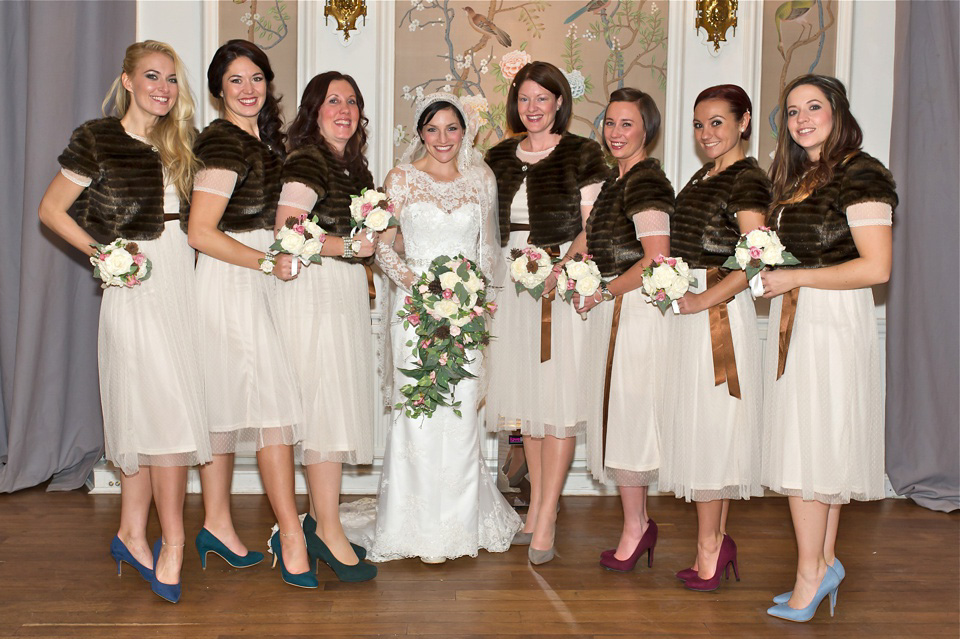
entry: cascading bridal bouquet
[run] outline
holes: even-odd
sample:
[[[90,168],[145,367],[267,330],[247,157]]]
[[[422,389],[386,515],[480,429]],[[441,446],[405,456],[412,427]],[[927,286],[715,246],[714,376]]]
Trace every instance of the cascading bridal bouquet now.
[[[276,255],[282,253],[291,255],[298,259],[294,260],[292,266],[293,275],[297,273],[299,263],[320,263],[322,259],[320,254],[322,246],[326,239],[326,233],[319,225],[317,216],[308,217],[305,213],[297,217],[292,216],[287,218],[284,225],[277,234],[275,242],[271,245],[265,257],[259,260],[261,271],[268,275],[272,274],[276,261]]]
[[[573,258],[565,263],[558,274],[557,281],[557,292],[565,301],[570,302],[575,292],[583,298],[593,296],[603,283],[602,277],[599,268],[592,259],[592,255],[577,253]],[[580,314],[583,320],[587,319],[585,314]]]
[[[511,264],[510,269],[510,274],[518,295],[526,291],[536,300],[541,298],[545,286],[545,282],[552,271],[553,259],[546,250],[533,245],[529,245],[524,248],[515,248],[510,251]]]
[[[461,255],[452,258],[445,256],[437,257],[415,283],[398,315],[402,320],[405,329],[413,326],[418,337],[416,345],[411,339],[406,345],[414,348],[415,367],[398,370],[415,381],[399,389],[404,399],[396,404],[396,410],[403,410],[409,418],[431,417],[439,406],[449,406],[457,416],[461,416],[460,402],[455,400],[455,387],[459,381],[476,377],[465,368],[473,360],[467,356],[468,351],[483,350],[489,342],[490,335],[486,325],[486,317],[495,314],[497,304],[487,301],[488,281],[476,264]]]
[[[800,264],[799,260],[785,250],[776,232],[764,225],[740,237],[734,255],[730,257],[724,262],[723,267],[732,270],[744,270],[754,299],[762,297],[764,290],[759,274],[766,267],[795,265]]]
[[[399,224],[398,220],[394,217],[395,207],[388,197],[383,193],[374,189],[365,189],[358,195],[351,195],[350,212],[353,223],[352,236],[362,229],[367,229],[378,233]]]
[[[642,288],[648,298],[648,302],[655,304],[664,315],[668,307],[672,306],[675,313],[679,315],[679,308],[676,303],[688,290],[690,286],[697,286],[696,278],[690,275],[689,267],[682,258],[666,257],[660,254],[650,266],[646,267],[642,274]]]
[[[89,259],[94,268],[93,276],[101,280],[101,288],[106,289],[112,286],[131,288],[150,278],[152,267],[152,263],[141,251],[137,243],[118,238],[106,245],[97,243],[89,245],[97,250]]]

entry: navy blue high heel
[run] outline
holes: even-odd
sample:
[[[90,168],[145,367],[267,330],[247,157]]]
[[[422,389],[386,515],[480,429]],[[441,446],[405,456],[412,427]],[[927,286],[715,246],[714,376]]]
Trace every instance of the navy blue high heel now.
[[[319,584],[317,577],[313,570],[295,574],[288,571],[285,566],[282,556],[282,545],[280,539],[280,532],[278,531],[270,538],[270,545],[273,551],[273,568],[275,568],[279,559],[282,579],[285,583],[302,588],[318,588]]]
[[[137,560],[130,552],[117,534],[112,540],[110,546],[110,554],[117,563],[118,576],[121,576],[121,563],[126,562],[136,570],[145,581],[152,582],[154,574],[153,569],[146,567]]]
[[[151,581],[151,588],[153,592],[163,599],[172,603],[176,603],[180,600],[181,594],[181,581],[174,584],[167,584],[159,582],[154,571],[153,578]],[[153,549],[154,564],[156,567],[162,546],[162,540],[158,539],[155,543]]]
[[[325,548],[325,545],[316,533],[317,527],[317,522],[308,512],[303,519],[302,526],[305,535],[308,551],[313,556],[318,556],[323,551],[319,548],[322,544]],[[358,559],[362,561],[366,558],[367,552],[365,548],[350,541],[350,544]]]
[[[203,527],[196,537],[195,544],[201,560],[201,567],[206,570],[207,553],[213,553],[226,561],[232,568],[245,568],[253,566],[264,560],[264,554],[256,551],[248,551],[244,557],[233,552],[217,538]]]
[[[804,608],[800,609],[792,608],[786,602],[770,607],[767,611],[768,615],[795,622],[806,622],[813,618],[820,603],[829,596],[830,604],[830,615],[833,616],[837,598],[837,594],[840,581],[839,577],[833,567],[827,566],[826,572],[811,602]]]

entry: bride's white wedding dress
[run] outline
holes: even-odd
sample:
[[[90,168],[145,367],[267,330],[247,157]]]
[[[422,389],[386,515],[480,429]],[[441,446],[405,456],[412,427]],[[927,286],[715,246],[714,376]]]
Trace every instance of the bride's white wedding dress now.
[[[469,555],[475,557],[481,548],[494,552],[506,551],[522,522],[497,489],[481,453],[481,426],[477,406],[483,396],[482,353],[474,351],[475,359],[469,368],[478,378],[460,381],[454,392],[461,405],[462,417],[456,416],[451,408],[440,407],[430,419],[411,419],[394,409],[385,452],[374,526],[363,526],[364,511],[370,512],[370,503],[344,504],[341,511],[344,527],[352,541],[368,547],[368,558],[377,562],[409,557],[452,558]],[[440,182],[409,164],[400,165],[387,176],[387,193],[396,207],[405,255],[402,259],[391,247],[381,243],[377,251],[377,262],[402,291],[409,291],[411,285],[438,255],[462,255],[477,262],[491,280],[501,255],[497,229],[495,177],[482,160],[467,169],[453,182]],[[411,380],[396,369],[413,365],[412,349],[406,342],[418,339],[412,327],[405,329],[395,313],[402,308],[404,295],[401,291],[389,306],[390,338],[393,361],[393,388],[397,389]],[[394,389],[393,402],[400,399]]]

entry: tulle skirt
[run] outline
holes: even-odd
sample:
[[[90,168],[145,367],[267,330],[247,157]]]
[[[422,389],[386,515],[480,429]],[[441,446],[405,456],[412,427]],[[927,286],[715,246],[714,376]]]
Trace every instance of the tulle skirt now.
[[[221,454],[279,444],[290,445],[300,442],[300,394],[285,347],[279,335],[277,311],[277,279],[259,271],[230,264],[201,254],[197,266],[197,285],[201,350],[206,396],[205,405],[213,453]],[[261,251],[266,250],[275,238],[269,229],[226,234],[247,246]]]
[[[600,417],[590,421],[598,425],[588,429],[587,446],[588,464],[595,477],[611,485],[628,486],[647,486],[657,480],[660,463],[660,432],[662,428],[664,380],[662,374],[666,361],[674,317],[671,310],[664,316],[656,306],[647,302],[640,288],[623,295],[619,328],[612,365],[606,443],[602,463],[598,455],[602,445],[602,401]],[[601,360],[600,375],[603,381],[606,377],[606,363],[615,302],[603,302],[590,312],[600,325],[591,333],[587,358]]]
[[[596,330],[600,322],[588,316],[588,321],[582,321],[572,306],[556,295],[552,303],[551,342],[551,358],[541,364],[541,300],[535,300],[526,292],[516,293],[508,274],[497,296],[498,310],[491,325],[492,339],[489,355],[489,386],[487,398],[487,419],[490,430],[521,430],[524,435],[540,438],[545,436],[568,437],[584,433],[589,421],[600,414],[602,398],[602,383],[594,370],[586,370],[583,366],[597,366],[596,361],[584,362],[583,352],[588,342],[591,331]],[[511,249],[526,247],[528,231],[512,232],[504,254],[506,259]],[[570,244],[561,245],[562,254]]]
[[[364,266],[326,257],[322,263],[302,267],[296,280],[279,283],[277,296],[281,334],[301,391],[303,411],[301,453],[305,465],[329,461],[355,464],[372,463],[375,392],[372,337],[366,272]]]
[[[763,496],[760,477],[762,383],[761,378],[761,354],[754,302],[748,289],[739,293],[727,306],[742,399],[729,396],[727,383],[715,384],[709,312],[674,316],[670,346],[671,355],[664,364],[664,417],[661,445],[662,457],[658,490],[672,492],[688,501],[707,501],[719,499],[747,499],[752,496]],[[704,268],[691,271],[700,284],[692,291],[699,292],[705,289],[706,275]]]
[[[106,456],[126,474],[135,474],[141,466],[189,466],[210,462],[211,452],[203,408],[203,386],[198,350],[193,253],[177,221],[165,223],[163,234],[157,239],[137,242],[143,254],[151,260],[153,267],[150,279],[132,288],[111,288],[104,290],[100,313],[98,344],[98,361]]]
[[[882,395],[882,379],[873,295],[870,289],[831,291],[803,287],[800,291],[784,375],[777,381],[778,341],[782,296],[774,299],[771,306],[769,330],[764,357],[764,414],[768,417],[764,428],[762,484],[777,492],[825,503],[846,503],[852,500],[876,500],[885,497],[884,468],[884,409]]]

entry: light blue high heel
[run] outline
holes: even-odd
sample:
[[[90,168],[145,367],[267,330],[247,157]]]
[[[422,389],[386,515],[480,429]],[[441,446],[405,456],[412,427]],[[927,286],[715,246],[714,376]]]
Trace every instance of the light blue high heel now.
[[[845,570],[839,559],[835,557],[833,567],[837,574],[841,582],[842,582],[845,577]],[[773,597],[773,602],[777,604],[787,603],[792,595],[792,590]]]
[[[136,570],[145,581],[152,582],[154,575],[153,569],[147,567],[142,564],[132,555],[118,535],[112,539],[110,546],[110,554],[117,563],[118,576],[121,576],[121,563],[126,562]]]
[[[172,603],[178,603],[181,596],[181,581],[174,584],[168,584],[159,582],[154,571],[153,579],[151,581],[151,588],[153,592],[163,599]],[[154,565],[157,565],[161,549],[163,545],[162,540],[158,539],[155,543],[153,549]]]
[[[281,567],[281,575],[284,582],[294,586],[311,589],[318,588],[319,582],[313,569],[302,573],[290,573],[286,568],[282,555],[282,547],[280,539],[280,532],[278,531],[270,538],[270,545],[273,551],[273,569],[277,566],[278,559]]]
[[[820,603],[829,595],[831,618],[834,614],[840,578],[832,566],[827,566],[826,572],[811,602],[805,608],[799,609],[792,608],[786,603],[777,604],[767,610],[767,615],[795,622],[806,622],[813,618]]]

